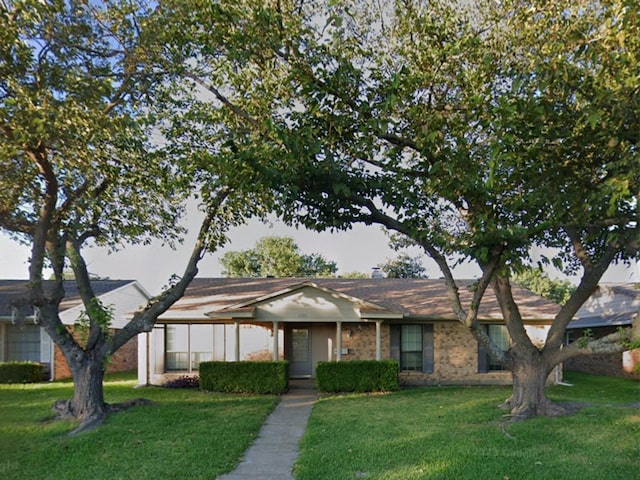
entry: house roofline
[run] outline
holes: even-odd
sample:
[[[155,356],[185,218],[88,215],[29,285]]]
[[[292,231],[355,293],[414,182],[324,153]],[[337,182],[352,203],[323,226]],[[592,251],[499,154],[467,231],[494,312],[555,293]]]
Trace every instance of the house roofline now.
[[[361,306],[361,309],[365,309],[369,311],[388,311],[386,308],[372,302],[361,299],[318,284],[310,281],[306,281],[254,298],[250,300],[233,305],[225,307],[220,310],[213,310],[204,314],[213,317],[218,316],[226,312],[240,311],[245,308],[249,307],[253,307],[268,300],[276,299],[301,290],[305,288],[313,288],[324,292],[341,299],[347,300]]]

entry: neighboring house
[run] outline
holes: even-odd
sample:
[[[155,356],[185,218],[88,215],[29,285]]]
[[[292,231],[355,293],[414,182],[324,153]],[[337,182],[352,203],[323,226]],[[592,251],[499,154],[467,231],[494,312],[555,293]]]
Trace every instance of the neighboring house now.
[[[595,338],[600,338],[615,332],[622,327],[627,327],[631,325],[635,316],[640,314],[640,285],[631,283],[624,284],[601,284],[576,314],[576,319],[572,320],[567,328],[567,343],[571,342],[586,335]],[[564,363],[564,368],[568,370],[575,370],[598,374],[640,378],[640,348],[627,352],[605,355],[593,355],[577,357]]]
[[[443,280],[374,278],[370,279],[230,278],[196,278],[188,288],[183,298],[160,317],[153,331],[139,336],[139,383],[144,384],[160,384],[177,376],[197,373],[199,362],[207,360],[235,361],[257,359],[288,359],[291,377],[314,377],[317,361],[333,361],[395,359],[400,363],[400,379],[403,384],[509,384],[512,375],[490,359],[468,330],[454,318]],[[513,291],[530,336],[538,343],[543,343],[550,324],[559,307],[527,290],[514,286]],[[479,318],[491,336],[506,349],[510,341],[493,291],[488,291],[481,304]],[[467,305],[471,301],[473,280],[459,282],[462,299]]]
[[[53,343],[49,336],[38,324],[38,311],[32,307],[15,308],[15,303],[26,297],[27,280],[0,280],[0,361],[33,361],[43,363],[49,379],[67,378],[72,375],[61,352]],[[133,311],[147,302],[150,296],[135,280],[93,280],[92,285],[96,295],[104,306],[113,308],[113,319],[111,327],[115,329],[122,328],[129,320]],[[60,317],[63,323],[71,328],[84,310],[75,281],[64,281],[64,287],[66,294],[60,306]],[[114,354],[109,364],[108,371],[120,371],[136,369],[137,355],[137,338],[136,336]],[[49,281],[45,281],[46,289]]]

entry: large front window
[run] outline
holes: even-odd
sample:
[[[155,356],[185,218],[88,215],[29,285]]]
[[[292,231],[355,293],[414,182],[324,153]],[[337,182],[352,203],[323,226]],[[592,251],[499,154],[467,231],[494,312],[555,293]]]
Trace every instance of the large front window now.
[[[166,360],[165,366],[167,371],[189,371],[198,370],[199,364],[203,361],[209,361],[213,359],[214,347],[214,326],[210,324],[168,324],[166,327]]]

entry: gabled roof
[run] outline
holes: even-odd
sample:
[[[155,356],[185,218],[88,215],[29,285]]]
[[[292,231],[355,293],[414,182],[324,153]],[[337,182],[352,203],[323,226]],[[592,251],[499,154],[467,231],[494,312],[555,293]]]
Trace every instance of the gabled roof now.
[[[212,313],[224,311],[237,311],[253,307],[261,303],[283,297],[306,288],[311,288],[319,290],[329,294],[349,301],[358,305],[361,309],[371,311],[388,311],[388,309],[382,306],[350,295],[326,286],[314,281],[304,281],[282,289],[274,291],[262,296],[238,303],[240,304],[225,307],[219,310],[213,310]]]
[[[577,318],[569,323],[566,329],[579,329],[601,327],[611,327],[631,325],[635,317],[640,311],[640,289],[637,284],[627,283],[623,284],[601,284],[576,314]]]
[[[0,280],[0,317],[11,317],[12,312],[11,303],[27,297],[27,290],[28,280]],[[73,308],[82,304],[82,302],[75,281],[64,281],[63,285],[65,292],[65,297],[62,301],[60,307],[60,312]],[[133,280],[93,280],[91,283],[95,293],[98,297],[130,284],[135,283]],[[51,291],[54,285],[53,281],[44,280],[44,285],[45,291]]]
[[[374,308],[402,314],[407,318],[442,319],[454,319],[444,279],[357,279],[323,278],[306,279],[300,278],[195,278],[187,289],[183,298],[163,315],[161,319],[204,319],[206,315],[236,308],[248,308],[265,299],[276,297],[306,286],[312,286],[358,302],[366,309]],[[513,293],[524,320],[552,320],[559,310],[559,306],[523,288],[513,285]],[[479,311],[479,319],[496,320],[503,318],[493,292],[489,290],[485,295]],[[458,280],[459,290],[463,305],[469,306],[473,293],[470,288],[476,280]]]
[[[624,312],[613,314],[579,318],[570,322],[566,329],[577,329],[601,327],[611,327],[631,325],[635,317],[638,312]]]

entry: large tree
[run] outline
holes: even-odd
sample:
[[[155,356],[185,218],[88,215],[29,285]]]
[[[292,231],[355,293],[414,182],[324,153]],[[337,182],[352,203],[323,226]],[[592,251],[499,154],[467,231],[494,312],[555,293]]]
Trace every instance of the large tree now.
[[[246,58],[273,67],[255,95],[243,95],[238,87],[246,78],[216,68],[225,52],[199,49],[197,81],[260,138],[260,155],[272,158],[266,170],[251,156],[244,157],[247,168],[255,168],[279,189],[283,217],[319,230],[349,228],[354,222],[376,223],[407,236],[435,260],[447,284],[454,314],[493,357],[513,372],[513,394],[505,403],[515,418],[561,413],[562,408],[545,398],[545,381],[555,365],[575,355],[626,350],[640,328],[601,339],[562,346],[566,326],[611,264],[636,259],[640,248],[639,222],[640,36],[637,2],[630,0],[578,0],[473,2],[402,0],[377,2],[336,0],[325,2],[240,2],[236,8],[225,4],[235,21],[234,39],[245,41]],[[550,263],[581,277],[577,287],[554,320],[542,349],[530,340],[511,292],[511,273],[531,261],[529,253],[534,246],[554,248]],[[498,299],[513,344],[504,352],[488,336],[478,320],[479,305],[490,288]],[[470,304],[462,304],[451,266],[462,260],[476,262],[482,271]]]
[[[271,236],[259,239],[256,243],[254,248],[240,251],[230,251],[224,254],[219,262],[225,267],[224,275],[231,277],[320,277],[335,276],[337,269],[336,263],[328,260],[318,253],[310,254],[302,254],[292,237],[286,237]]]
[[[308,47],[294,74],[303,86],[295,134],[318,142],[313,156],[300,153],[300,171],[311,188],[301,189],[296,202],[305,215],[297,218],[308,224],[380,223],[420,244],[439,266],[446,281],[455,315],[491,354],[513,373],[514,393],[505,403],[515,418],[559,413],[563,409],[545,398],[545,381],[555,365],[575,355],[626,350],[630,333],[563,347],[565,328],[612,262],[638,258],[640,236],[638,221],[640,106],[639,18],[635,1],[569,2],[560,0],[551,2],[495,2],[463,8],[454,2],[398,2],[383,15],[361,3],[347,6],[324,32],[325,40]],[[543,348],[538,348],[526,334],[519,309],[511,293],[511,272],[530,261],[529,252],[533,246],[555,247],[558,252],[552,263],[581,274],[579,285],[554,320]],[[481,327],[476,313],[489,286],[499,300],[512,343],[507,352],[497,347]],[[462,305],[451,269],[454,253],[478,264],[482,271],[471,304]]]
[[[158,316],[178,300],[197,271],[197,264],[207,250],[223,244],[227,227],[260,210],[263,198],[256,179],[232,171],[239,153],[224,143],[228,136],[209,137],[206,148],[188,144],[188,135],[175,125],[189,100],[184,94],[181,67],[185,52],[164,27],[173,12],[170,7],[150,9],[145,2],[29,1],[0,1],[0,229],[31,246],[28,291],[21,303],[40,308],[40,324],[61,350],[71,370],[74,382],[74,398],[58,404],[60,412],[80,420],[76,433],[100,424],[111,407],[104,402],[103,379],[107,357],[140,332],[150,331]],[[203,211],[199,234],[184,272],[165,291],[142,308],[122,330],[109,330],[109,306],[100,304],[95,295],[82,251],[88,244],[118,248],[127,243],[144,242],[156,237],[170,243],[179,241],[183,232],[178,222],[184,208],[184,201],[197,187]],[[65,295],[64,282],[67,267],[71,269],[84,306],[87,333],[76,337],[61,322],[58,309]],[[43,281],[43,269],[47,266],[53,270],[53,280]],[[227,19],[218,17],[211,20],[224,24]]]

